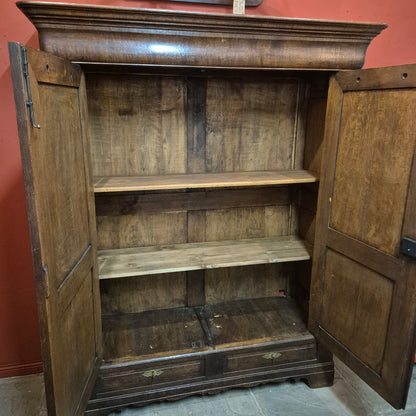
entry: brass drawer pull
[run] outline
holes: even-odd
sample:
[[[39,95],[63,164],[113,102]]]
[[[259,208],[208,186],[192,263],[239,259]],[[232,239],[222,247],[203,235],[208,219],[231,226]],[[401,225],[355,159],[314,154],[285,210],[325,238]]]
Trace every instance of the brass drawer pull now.
[[[152,379],[161,375],[163,372],[163,371],[159,369],[157,370],[150,370],[143,373],[141,374],[145,377],[151,377]]]
[[[262,358],[269,360],[274,360],[280,357],[282,354],[278,352],[270,352],[263,355]]]

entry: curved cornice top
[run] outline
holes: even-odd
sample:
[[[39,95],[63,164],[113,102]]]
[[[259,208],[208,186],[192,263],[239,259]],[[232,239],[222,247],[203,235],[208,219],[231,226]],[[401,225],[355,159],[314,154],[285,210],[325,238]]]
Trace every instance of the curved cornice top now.
[[[101,6],[24,1],[16,3],[38,30],[42,49],[77,62],[219,68],[294,69],[319,69],[332,70],[360,68],[364,62],[366,49],[373,38],[385,28],[385,24],[365,23],[224,14],[217,14]]]

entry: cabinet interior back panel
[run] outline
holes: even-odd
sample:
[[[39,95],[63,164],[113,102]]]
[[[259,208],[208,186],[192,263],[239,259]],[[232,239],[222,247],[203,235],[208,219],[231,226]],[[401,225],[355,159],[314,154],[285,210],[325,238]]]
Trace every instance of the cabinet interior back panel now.
[[[205,271],[205,300],[207,304],[213,304],[235,300],[272,297],[282,294],[289,295],[289,279],[293,273],[294,268],[293,264],[287,263],[269,264],[217,269]]]
[[[101,294],[102,314],[105,315],[125,313],[139,313],[148,310],[153,310],[168,309],[186,306],[186,272],[178,272],[180,273],[158,274],[128,278],[103,280],[100,282]]]
[[[288,169],[295,167],[295,141],[300,129],[298,117],[300,109],[299,102],[302,84],[297,80],[266,80],[224,79],[208,79],[206,98],[206,171],[211,172],[246,171]]]
[[[113,75],[90,74],[87,81],[88,104],[93,172],[94,176],[158,175],[180,173],[254,171],[302,168],[303,163],[305,96],[305,83],[301,80],[289,78],[263,80],[240,77],[235,79],[215,77],[200,78],[160,75],[125,75],[117,80]]]
[[[186,147],[187,143],[186,130],[186,90],[184,77],[126,75],[122,77],[98,74],[93,74],[88,78],[87,85],[88,104],[93,172],[93,176],[118,176],[186,173]]]

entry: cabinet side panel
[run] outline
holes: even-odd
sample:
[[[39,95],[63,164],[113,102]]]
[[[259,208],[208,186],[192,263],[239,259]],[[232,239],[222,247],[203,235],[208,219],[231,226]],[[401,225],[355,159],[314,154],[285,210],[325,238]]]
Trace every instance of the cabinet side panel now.
[[[185,109],[186,105],[186,91],[185,82],[182,77],[133,75],[116,76],[101,74],[89,74],[87,81],[87,88],[93,174],[95,176],[118,176],[186,173],[186,160],[187,134]]]

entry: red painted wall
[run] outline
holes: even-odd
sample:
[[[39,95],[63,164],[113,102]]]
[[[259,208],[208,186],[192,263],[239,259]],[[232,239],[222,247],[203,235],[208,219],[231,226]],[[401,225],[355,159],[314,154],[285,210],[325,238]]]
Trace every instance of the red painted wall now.
[[[19,375],[41,371],[39,337],[26,210],[16,123],[7,47],[7,41],[17,41],[36,48],[38,44],[36,32],[34,28],[14,5],[14,0],[1,0],[0,5],[0,213],[0,377]],[[339,0],[331,2],[327,0],[264,0],[260,7],[247,9],[247,14],[326,19],[368,21],[388,23],[389,27],[370,45],[365,67],[383,66],[407,63],[416,63],[416,2],[412,0]],[[118,0],[69,0],[73,3],[85,3],[106,5],[174,9],[231,13],[231,8],[183,3],[172,3],[148,1]]]

